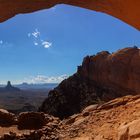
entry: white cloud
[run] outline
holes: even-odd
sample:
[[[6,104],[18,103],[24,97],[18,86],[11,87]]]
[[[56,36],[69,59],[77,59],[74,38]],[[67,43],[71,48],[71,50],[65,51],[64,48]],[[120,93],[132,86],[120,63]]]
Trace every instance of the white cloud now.
[[[31,33],[28,33],[28,37],[31,37]]]
[[[52,45],[52,43],[47,41],[42,41],[42,46],[45,48],[50,48]]]
[[[40,31],[37,29],[35,29],[35,31],[31,33],[29,33],[26,35],[30,38],[31,36],[33,40],[33,44],[36,46],[40,46],[43,47],[47,49],[51,47],[52,45],[52,43],[48,41],[46,41],[42,39]]]
[[[36,42],[34,42],[34,45],[37,46],[39,44]]]
[[[27,36],[30,37],[36,38],[40,37],[41,33],[37,30],[39,29],[34,29],[36,30],[31,33],[28,33]]]
[[[0,40],[0,46],[3,47],[7,47],[5,48],[9,47],[13,47],[14,44],[7,42],[6,42],[2,40]]]
[[[38,29],[34,29],[36,30],[32,33],[32,37],[33,35],[36,39],[37,38],[40,36],[40,31],[39,33]]]
[[[3,43],[2,39],[1,41],[0,39],[0,45],[4,44]]]
[[[27,78],[26,77],[24,81],[28,83],[35,83],[33,84],[38,83],[59,83],[65,79],[69,77],[67,75],[53,76],[49,77],[42,75],[38,75],[36,76]]]

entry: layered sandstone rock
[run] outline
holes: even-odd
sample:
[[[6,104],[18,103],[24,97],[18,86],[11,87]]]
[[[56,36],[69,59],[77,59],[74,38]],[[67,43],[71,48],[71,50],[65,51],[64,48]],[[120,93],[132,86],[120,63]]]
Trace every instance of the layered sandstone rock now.
[[[113,16],[118,18],[131,25],[138,29],[140,29],[140,12],[139,8],[140,2],[139,0],[116,0],[88,0],[82,1],[84,0],[46,0],[29,0],[31,1],[25,0],[10,0],[4,1],[6,0],[0,0],[0,22],[2,22],[18,14],[28,13],[43,9],[46,9],[58,4],[67,4],[75,6],[77,6],[101,12],[106,13]]]
[[[136,95],[138,96],[127,96],[119,98],[116,99],[108,102],[98,107],[90,106],[86,108],[93,108],[91,109],[83,109],[88,111],[88,115],[84,115],[85,111],[79,114],[71,116],[67,119],[62,121],[63,127],[65,127],[65,129],[61,129],[59,133],[60,133],[60,138],[64,140],[91,140],[89,139],[96,140],[107,140],[105,139],[112,140],[136,140],[140,139],[140,118],[139,120],[140,114],[140,95]]]
[[[112,140],[136,140],[140,139],[140,95],[136,95],[136,96],[129,95],[124,97],[114,99],[101,105],[91,105],[85,108],[81,113],[75,114],[61,121],[59,119],[49,115],[45,114],[45,119],[47,119],[48,120],[45,125],[41,128],[37,130],[28,130],[28,127],[24,130],[11,129],[10,128],[8,133],[4,133],[5,129],[5,127],[0,127],[0,132],[2,131],[3,132],[1,136],[0,135],[0,140],[29,140],[83,140],[107,140],[105,139]],[[30,124],[31,119],[27,119],[32,114],[23,113],[27,115],[22,119],[25,120]],[[17,127],[15,124],[13,127]]]
[[[123,124],[119,127],[118,132],[118,140],[127,140],[140,139],[140,130],[139,132],[140,128],[140,119],[136,119],[138,120],[133,120],[133,121],[127,124]]]
[[[96,55],[92,56],[88,56],[84,58],[82,65],[78,67],[77,73],[62,82],[58,87],[51,91],[50,92],[48,97],[43,103],[39,110],[53,115],[58,117],[63,118],[67,117],[82,110],[87,106],[93,104],[102,104],[102,103],[113,99],[119,97],[124,96],[130,94],[132,95],[140,93],[140,71],[139,73],[140,67],[140,50],[136,47],[129,47],[131,48],[127,48],[123,49],[111,54],[110,53],[105,51],[101,52]]]
[[[118,51],[112,54],[110,54],[107,52],[103,52],[99,53],[95,56],[87,56],[84,60],[82,65],[79,70],[80,75],[90,80],[94,81],[103,86],[116,87],[124,89],[127,89],[133,93],[139,93],[140,91],[140,85],[139,87],[140,81],[140,50],[136,47],[132,47],[134,48],[126,48]]]
[[[10,126],[15,124],[16,122],[15,115],[11,113],[10,114],[7,110],[1,109],[0,110],[0,126]]]

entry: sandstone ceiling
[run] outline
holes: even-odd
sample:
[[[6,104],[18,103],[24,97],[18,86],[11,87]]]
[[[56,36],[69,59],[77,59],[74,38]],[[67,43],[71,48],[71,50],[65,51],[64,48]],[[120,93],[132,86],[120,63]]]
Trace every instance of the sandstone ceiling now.
[[[0,22],[3,22],[12,17],[18,14],[28,13],[43,9],[47,9],[55,5],[60,4],[66,4],[80,7],[101,12],[106,13],[115,17],[131,25],[139,30],[140,30],[140,7],[139,9],[140,4],[140,0],[0,0]]]

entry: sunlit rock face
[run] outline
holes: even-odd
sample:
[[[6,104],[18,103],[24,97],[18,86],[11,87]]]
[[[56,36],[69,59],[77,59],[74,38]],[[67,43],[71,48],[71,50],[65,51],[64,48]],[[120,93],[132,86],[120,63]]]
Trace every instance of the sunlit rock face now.
[[[43,9],[46,9],[58,4],[66,4],[80,7],[84,8],[101,12],[106,13],[120,19],[125,22],[133,26],[138,29],[140,29],[140,8],[139,10],[140,1],[138,0],[83,0],[40,0],[18,0],[0,0],[0,22],[2,22],[18,14],[28,13]]]
[[[140,62],[140,50],[136,47],[132,47],[134,48],[128,48],[122,49],[114,53],[110,54],[109,52],[105,52],[105,51],[99,53],[95,56],[89,56],[85,57],[85,58],[82,65],[79,69],[79,72],[81,76],[93,81],[94,81],[100,85],[103,86],[107,86],[116,88],[116,87],[129,90],[130,91],[132,91],[132,93],[140,93]]]

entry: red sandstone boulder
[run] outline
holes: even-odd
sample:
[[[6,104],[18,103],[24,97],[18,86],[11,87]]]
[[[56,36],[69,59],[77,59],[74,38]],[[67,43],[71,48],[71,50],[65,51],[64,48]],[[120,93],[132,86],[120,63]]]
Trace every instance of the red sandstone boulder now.
[[[123,124],[119,127],[118,132],[118,140],[134,140],[138,139],[136,140],[140,139],[140,119],[136,120],[134,120],[131,122],[127,124]]]
[[[0,110],[0,126],[10,126],[14,124],[15,124],[15,115],[11,113],[10,114],[7,110],[1,109]]]
[[[44,113],[32,112],[22,112],[24,113],[20,113],[18,117],[18,128],[21,129],[38,129],[43,127],[46,123],[45,115]]]

